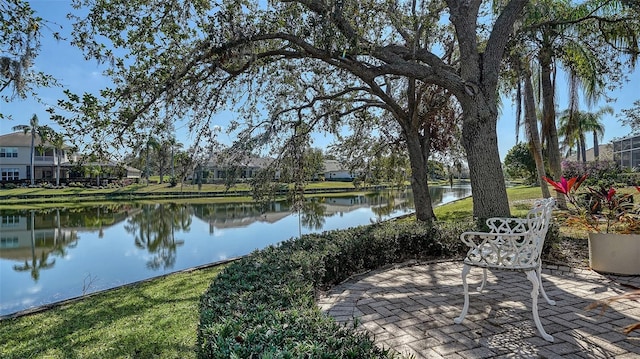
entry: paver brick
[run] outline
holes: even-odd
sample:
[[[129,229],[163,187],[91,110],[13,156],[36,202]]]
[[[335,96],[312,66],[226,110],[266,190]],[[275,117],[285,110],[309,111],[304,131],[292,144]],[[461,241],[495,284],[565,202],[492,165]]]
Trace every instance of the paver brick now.
[[[531,311],[530,282],[519,272],[489,272],[487,287],[480,293],[474,292],[481,279],[481,271],[472,271],[468,277],[470,286],[470,309],[463,323],[455,324],[452,319],[459,315],[464,301],[460,275],[462,267],[461,262],[446,262],[400,265],[360,276],[335,287],[319,298],[318,305],[324,312],[345,323],[351,322],[355,318],[361,329],[369,333],[377,344],[417,359],[426,358],[468,359],[491,358],[621,358],[626,359],[640,357],[640,340],[637,335],[626,336],[620,332],[624,326],[640,320],[640,306],[636,303],[618,303],[603,313],[598,310],[585,311],[585,307],[595,301],[628,290],[619,283],[629,283],[640,287],[640,276],[632,277],[604,276],[592,271],[561,266],[543,266],[543,284],[550,298],[556,300],[557,306],[549,306],[541,295],[538,301],[541,320],[546,331],[554,336],[555,341],[551,343],[541,338],[533,322]]]

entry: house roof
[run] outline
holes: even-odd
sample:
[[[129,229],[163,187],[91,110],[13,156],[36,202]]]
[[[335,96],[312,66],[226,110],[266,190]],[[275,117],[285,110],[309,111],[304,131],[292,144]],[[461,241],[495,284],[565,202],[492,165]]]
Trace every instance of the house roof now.
[[[31,147],[31,134],[26,132],[26,134],[22,131],[15,132],[3,135],[0,135],[0,146],[5,147]],[[44,145],[39,136],[35,136],[34,142],[34,146],[39,146],[43,145],[45,147],[53,147],[49,142],[45,142]],[[69,148],[71,147],[65,144],[63,148]]]
[[[250,157],[244,156],[240,158],[234,157],[228,157],[213,155],[206,165],[210,167],[227,166],[235,165],[244,167],[263,168],[269,167],[273,163],[274,159],[267,157]]]
[[[599,160],[613,160],[613,145],[610,143],[606,144],[599,144]],[[586,161],[595,161],[594,154],[594,147],[586,150]],[[577,161],[577,155],[574,151],[571,155],[566,157],[567,160],[573,161]]]
[[[346,171],[349,169],[347,169],[337,160],[324,160],[324,172],[337,172]]]

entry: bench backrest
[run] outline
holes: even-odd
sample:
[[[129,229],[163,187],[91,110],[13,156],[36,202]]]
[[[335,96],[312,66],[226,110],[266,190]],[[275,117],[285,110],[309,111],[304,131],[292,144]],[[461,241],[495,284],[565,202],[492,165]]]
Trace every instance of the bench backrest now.
[[[527,215],[527,217],[529,224],[529,229],[532,233],[532,240],[534,241],[535,251],[539,260],[544,243],[552,218],[552,212],[556,204],[555,198],[546,198],[544,199],[536,200],[533,207]]]

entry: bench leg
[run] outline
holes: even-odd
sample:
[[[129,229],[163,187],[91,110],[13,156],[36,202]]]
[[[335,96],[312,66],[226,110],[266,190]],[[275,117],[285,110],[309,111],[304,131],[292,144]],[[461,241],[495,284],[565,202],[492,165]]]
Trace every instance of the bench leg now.
[[[542,284],[541,269],[541,261],[540,264],[537,270],[538,282],[539,280],[540,287],[540,291],[543,297],[544,297],[548,304],[552,305],[556,305],[556,302],[548,297],[544,289],[543,282]]]
[[[477,291],[481,292],[484,288],[486,284],[487,278],[487,268],[483,268],[483,279],[480,286],[478,288],[477,286]]]
[[[468,311],[469,305],[469,299],[468,284],[466,278],[469,272],[471,267],[469,265],[465,264],[464,264],[461,276],[462,278],[464,293],[464,303],[462,311],[459,317],[458,317],[454,319],[454,323],[459,324],[463,321]]]
[[[554,341],[553,337],[547,333],[545,331],[541,323],[538,312],[538,299],[540,283],[539,282],[538,275],[535,270],[531,270],[526,272],[527,278],[532,282],[533,288],[531,293],[532,301],[532,312],[535,324],[541,336],[546,340],[550,342]]]

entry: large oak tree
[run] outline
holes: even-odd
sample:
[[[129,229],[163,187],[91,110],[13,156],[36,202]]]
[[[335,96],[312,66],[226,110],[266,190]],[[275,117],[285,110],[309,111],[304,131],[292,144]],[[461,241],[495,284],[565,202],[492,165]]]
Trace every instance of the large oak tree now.
[[[74,43],[84,50],[86,55],[113,64],[108,73],[112,76],[115,86],[100,93],[107,102],[100,108],[112,110],[103,114],[93,112],[84,121],[72,120],[63,124],[114,132],[122,139],[141,121],[155,117],[190,118],[190,125],[196,133],[210,131],[215,112],[233,107],[240,115],[230,128],[238,134],[237,147],[270,142],[274,148],[287,143],[285,139],[294,135],[301,120],[314,130],[338,131],[349,116],[368,111],[388,113],[399,123],[407,140],[413,170],[426,167],[429,138],[425,138],[422,98],[421,87],[425,84],[437,86],[455,97],[463,113],[462,137],[470,171],[475,216],[510,215],[497,144],[497,84],[504,50],[517,20],[528,0],[509,0],[494,8],[483,0],[409,1],[292,0],[263,2],[226,0],[218,2],[201,1],[117,0],[111,1],[77,0],[75,6],[88,8],[88,16],[77,19]],[[415,177],[414,181],[426,184],[426,179]]]

